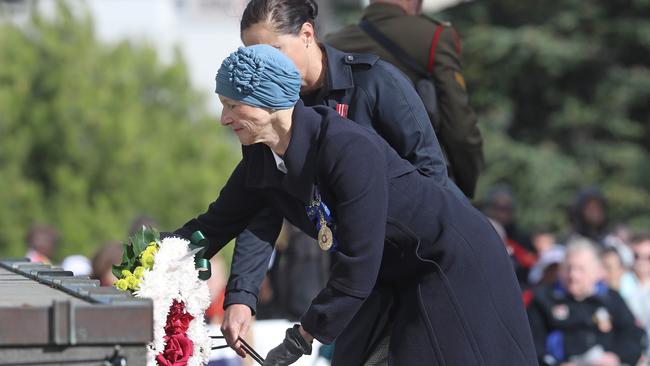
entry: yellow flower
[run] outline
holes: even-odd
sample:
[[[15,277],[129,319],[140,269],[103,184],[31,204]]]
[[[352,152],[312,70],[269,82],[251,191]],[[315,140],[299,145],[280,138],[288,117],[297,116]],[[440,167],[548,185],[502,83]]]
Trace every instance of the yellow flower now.
[[[136,278],[142,278],[144,273],[145,268],[141,266],[137,266],[139,267],[136,267],[133,273]]]
[[[146,247],[140,254],[141,257],[145,255],[146,254],[150,254],[152,255],[156,253],[157,251],[157,246],[155,245],[150,245]]]
[[[124,278],[126,278],[133,275],[132,272],[126,269],[124,270],[122,270],[121,273]]]
[[[127,280],[125,279],[119,279],[115,284],[114,286],[118,289],[122,291],[126,291],[129,287],[129,284]]]
[[[140,280],[134,276],[131,276],[126,279],[126,280],[128,284],[128,288],[134,290],[136,290],[138,287],[140,283]]]
[[[145,269],[151,269],[153,268],[154,260],[154,255],[149,253],[145,253],[147,252],[143,253],[141,260],[142,264]]]
[[[155,242],[151,242],[140,255],[140,260],[143,265],[144,269],[152,269],[154,261],[154,257],[158,250],[157,244]]]

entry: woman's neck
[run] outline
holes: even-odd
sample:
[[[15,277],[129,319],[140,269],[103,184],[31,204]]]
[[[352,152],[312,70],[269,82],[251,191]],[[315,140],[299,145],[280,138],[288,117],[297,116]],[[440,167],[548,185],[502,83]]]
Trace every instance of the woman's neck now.
[[[268,139],[264,143],[274,152],[280,156],[284,155],[291,139],[292,117],[293,108],[277,111],[271,126],[272,130]]]
[[[316,45],[309,54],[307,75],[306,75],[304,80],[306,85],[302,88],[301,93],[309,93],[320,89],[323,85],[326,75],[326,53],[322,50],[318,44]]]

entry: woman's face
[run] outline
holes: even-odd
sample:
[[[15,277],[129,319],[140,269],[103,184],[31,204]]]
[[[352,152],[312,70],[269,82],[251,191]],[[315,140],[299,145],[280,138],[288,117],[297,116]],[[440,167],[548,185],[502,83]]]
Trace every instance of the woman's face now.
[[[279,50],[292,60],[299,72],[302,78],[302,86],[305,86],[305,79],[311,65],[308,51],[310,47],[318,47],[309,31],[301,31],[298,35],[286,34],[279,34],[273,29],[269,22],[261,22],[253,25],[242,32],[242,42],[247,46],[258,44],[267,44]]]
[[[625,268],[624,268],[620,258],[617,254],[613,253],[608,253],[603,255],[601,260],[603,264],[606,282],[613,288],[617,290],[620,286],[620,282],[621,278],[625,272]]]
[[[645,280],[650,280],[650,240],[645,240],[633,246],[633,250],[635,258],[634,265],[634,270],[638,277]]]
[[[272,115],[270,110],[264,108],[254,107],[220,95],[219,97],[223,107],[221,118],[221,124],[231,128],[238,137],[242,145],[249,145],[265,141],[270,136]]]

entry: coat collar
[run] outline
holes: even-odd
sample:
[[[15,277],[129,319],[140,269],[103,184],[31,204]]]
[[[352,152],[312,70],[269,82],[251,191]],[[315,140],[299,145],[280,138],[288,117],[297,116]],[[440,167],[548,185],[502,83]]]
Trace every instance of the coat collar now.
[[[278,170],[270,148],[262,143],[243,147],[243,159],[247,165],[246,176],[246,183],[249,187],[258,188],[277,188],[285,191],[306,204],[311,200],[317,171],[318,152],[319,148],[318,144],[322,121],[324,117],[313,109],[304,106],[303,102],[299,100],[296,104],[292,116],[291,139],[283,158],[288,172],[284,174]]]
[[[284,156],[285,164],[287,168],[288,172],[282,182],[282,187],[288,192],[303,202],[308,203],[312,197],[314,184],[316,180],[319,145],[319,135],[320,135],[323,117],[312,108],[305,107],[302,101],[298,101],[295,106],[292,117],[292,128],[291,139]]]
[[[327,86],[330,91],[339,90],[344,90],[354,88],[353,76],[352,73],[351,66],[345,62],[346,57],[350,55],[324,43],[321,43],[323,50],[326,55],[326,60],[327,68],[326,72],[328,80],[327,81]]]
[[[242,146],[242,161],[245,167],[246,182],[246,186],[253,188],[259,188],[280,187],[284,174],[277,169],[277,165],[269,147],[261,143],[251,145]]]

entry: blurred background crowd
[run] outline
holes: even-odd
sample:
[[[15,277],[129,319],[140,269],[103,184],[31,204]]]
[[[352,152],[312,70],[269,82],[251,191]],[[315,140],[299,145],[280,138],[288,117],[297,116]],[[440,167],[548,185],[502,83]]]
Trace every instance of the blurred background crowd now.
[[[212,95],[214,75],[223,57],[239,45],[239,18],[246,1],[204,0],[72,1],[0,0],[0,257],[27,256],[33,260],[59,264],[79,275],[90,275],[108,286],[114,281],[109,268],[121,259],[121,242],[142,225],[173,230],[210,203],[241,156],[238,141],[218,128],[219,101]],[[430,1],[424,10],[438,19],[451,20],[463,39],[463,61],[466,83],[484,141],[485,163],[473,203],[489,217],[510,255],[531,320],[541,356],[556,357],[547,343],[552,326],[540,320],[547,309],[556,322],[572,317],[564,312],[561,291],[567,291],[575,299],[589,299],[597,285],[618,292],[637,327],[650,331],[650,4],[646,1],[618,0],[595,2],[578,0],[546,1],[489,0],[464,2]],[[297,319],[327,279],[328,259],[315,245],[305,245],[305,237],[286,224],[260,292],[258,319]],[[326,34],[358,19],[363,0],[320,1],[319,34]],[[213,258],[213,303],[206,316],[219,324],[232,247]],[[633,334],[630,339],[643,348],[645,337]],[[550,302],[540,301],[549,287]]]

